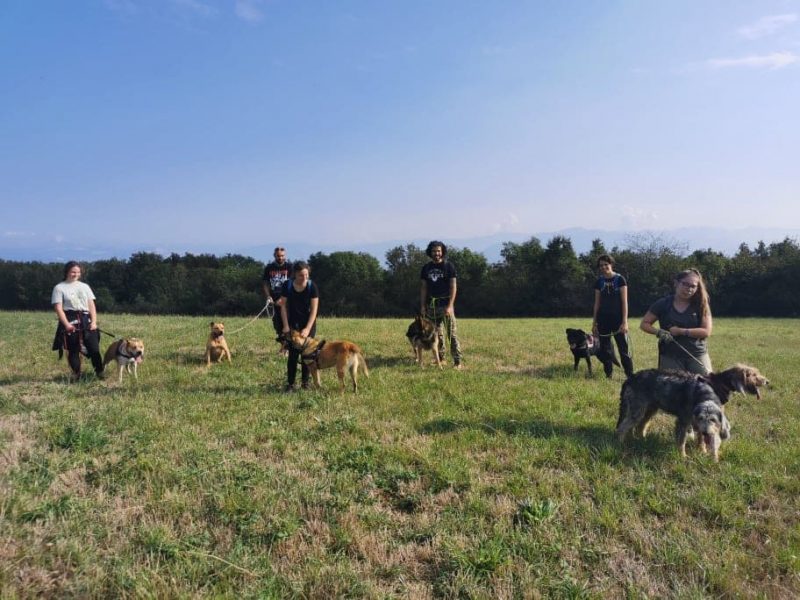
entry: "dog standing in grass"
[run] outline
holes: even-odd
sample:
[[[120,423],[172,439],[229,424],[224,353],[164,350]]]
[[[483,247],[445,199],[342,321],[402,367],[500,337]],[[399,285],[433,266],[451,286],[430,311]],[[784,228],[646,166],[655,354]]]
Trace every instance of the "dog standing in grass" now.
[[[354,393],[358,392],[358,374],[359,368],[366,377],[370,377],[363,351],[354,343],[347,341],[334,341],[328,342],[304,336],[299,331],[291,330],[291,343],[294,349],[299,352],[303,364],[307,366],[311,377],[317,389],[321,388],[320,370],[335,366],[340,385],[340,390],[343,394],[345,387],[344,379],[346,371],[350,374]]]
[[[717,461],[720,440],[729,438],[730,426],[722,409],[734,391],[760,397],[759,388],[769,385],[769,381],[756,368],[740,364],[733,367],[718,373],[710,373],[704,376],[682,371],[648,369],[636,373],[626,380],[620,392],[620,404],[616,432],[621,442],[630,431],[641,437],[646,436],[650,422],[659,410],[676,416],[675,439],[682,456],[686,456],[685,447],[688,435],[694,430],[699,434],[698,442],[702,449],[709,449]]]
[[[621,366],[614,354],[613,346],[601,346],[599,338],[580,329],[566,328],[566,335],[569,346],[574,358],[574,371],[577,371],[581,358],[586,360],[589,377],[593,376],[591,356],[596,356],[603,365],[606,376],[610,378],[612,374],[613,365]]]
[[[104,358],[104,366],[116,360],[118,367],[118,380],[121,384],[123,377],[123,370],[133,374],[134,378],[138,380],[138,365],[143,361],[144,347],[143,341],[137,338],[132,337],[114,341],[110,344],[105,353]]]
[[[225,357],[230,364],[231,362],[231,354],[224,336],[224,324],[221,322],[210,322],[210,331],[206,346],[206,352],[205,357],[207,366],[211,366],[212,362],[221,362]]]
[[[423,357],[424,351],[429,350],[433,353],[434,359],[437,366],[442,370],[442,364],[438,349],[439,343],[439,338],[438,331],[433,321],[427,318],[423,314],[419,314],[409,326],[406,333],[406,337],[408,338],[415,356],[415,363],[424,368],[424,361]]]

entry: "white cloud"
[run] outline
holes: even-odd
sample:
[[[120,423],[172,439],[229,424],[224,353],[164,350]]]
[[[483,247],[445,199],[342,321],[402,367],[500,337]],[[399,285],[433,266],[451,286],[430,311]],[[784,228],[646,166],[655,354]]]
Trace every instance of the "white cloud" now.
[[[260,7],[262,3],[261,0],[236,0],[235,9],[235,14],[243,20],[253,23],[263,20],[263,12]]]
[[[621,225],[623,230],[635,230],[657,228],[663,226],[663,221],[657,213],[653,211],[629,205],[621,206]]]
[[[797,14],[784,14],[782,15],[776,15],[766,16],[749,25],[738,28],[739,35],[750,40],[754,40],[773,35],[780,30],[790,25],[798,20]]]
[[[509,232],[515,232],[521,220],[513,213],[507,213],[500,222],[496,222],[492,224],[490,229],[492,233]]]
[[[800,57],[791,52],[778,52],[766,55],[754,55],[738,58],[720,58],[710,59],[705,62],[705,66],[712,69],[733,68],[764,68],[772,70],[780,69],[796,63],[800,61]]]

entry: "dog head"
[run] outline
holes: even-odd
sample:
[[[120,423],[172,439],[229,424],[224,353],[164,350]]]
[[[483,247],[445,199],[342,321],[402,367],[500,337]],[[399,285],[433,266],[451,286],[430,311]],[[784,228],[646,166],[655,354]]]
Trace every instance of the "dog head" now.
[[[588,336],[582,329],[578,329],[566,328],[566,334],[569,345],[571,349],[586,347],[588,343]]]
[[[303,338],[300,331],[292,330],[289,336],[292,346],[297,350],[307,354],[313,351],[320,343],[312,337]]]
[[[736,392],[753,395],[759,400],[761,396],[759,388],[764,387],[769,385],[769,380],[760,373],[757,368],[742,364],[738,364],[733,367],[719,373],[713,373],[705,376],[714,389],[723,404],[727,402],[731,393]]]
[[[761,374],[758,369],[744,364],[738,364],[733,368],[740,370],[742,379],[743,379],[742,388],[740,391],[756,396],[757,399],[761,399],[759,388],[769,386],[770,383],[768,379]]]
[[[211,336],[214,338],[218,338],[224,336],[224,324],[221,322],[210,322]]]
[[[417,337],[424,338],[431,338],[435,332],[435,326],[434,322],[426,317],[422,313],[415,316],[414,320],[408,327],[406,335],[409,339]]]
[[[132,357],[137,363],[141,363],[143,359],[144,347],[143,340],[136,338],[126,338],[124,341],[126,353],[127,355]]]
[[[730,425],[721,407],[715,402],[708,400],[697,404],[693,409],[692,420],[692,427],[699,436],[701,436],[703,445],[708,449],[713,456],[715,461],[718,459],[721,440],[727,440],[730,436]]]

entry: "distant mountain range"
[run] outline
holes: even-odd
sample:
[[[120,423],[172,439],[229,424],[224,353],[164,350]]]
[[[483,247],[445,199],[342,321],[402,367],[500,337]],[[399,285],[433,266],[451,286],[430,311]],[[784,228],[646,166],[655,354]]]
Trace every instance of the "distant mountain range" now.
[[[524,233],[500,233],[488,236],[458,239],[442,237],[442,241],[454,247],[467,248],[484,255],[490,263],[500,262],[503,243],[508,242],[520,243],[536,237],[543,246],[555,236],[560,235],[570,239],[576,252],[581,253],[590,249],[593,240],[600,239],[609,250],[614,247],[625,248],[637,243],[645,243],[650,240],[658,240],[687,253],[700,249],[711,249],[729,255],[735,254],[741,244],[746,242],[752,249],[760,240],[767,244],[790,238],[796,241],[800,238],[800,229],[760,228],[754,227],[734,230],[697,227],[655,231],[616,231],[573,228],[550,232]],[[0,259],[18,261],[62,262],[73,259],[91,261],[113,258],[127,259],[135,252],[154,252],[166,256],[172,253],[214,254],[220,256],[227,254],[240,254],[266,262],[271,260],[275,244],[285,245],[290,260],[305,259],[315,252],[331,253],[338,251],[367,252],[383,262],[387,250],[412,243],[424,249],[430,239],[417,238],[364,244],[319,244],[281,240],[266,245],[250,246],[210,246],[205,247],[146,245],[107,244],[93,246],[49,243],[38,246],[28,245],[6,245],[0,240]]]

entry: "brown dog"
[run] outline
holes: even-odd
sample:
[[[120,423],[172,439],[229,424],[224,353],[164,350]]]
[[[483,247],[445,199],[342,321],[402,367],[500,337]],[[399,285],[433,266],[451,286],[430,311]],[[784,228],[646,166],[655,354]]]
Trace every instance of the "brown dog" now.
[[[122,383],[123,373],[124,370],[129,373],[133,372],[134,378],[138,380],[138,373],[137,368],[139,363],[143,361],[144,346],[143,341],[137,338],[128,338],[113,341],[107,349],[104,356],[104,366],[116,360],[118,367],[118,381]]]
[[[362,351],[356,344],[348,341],[320,341],[313,338],[303,338],[298,331],[294,330],[291,333],[291,342],[294,348],[300,352],[303,363],[309,367],[309,372],[317,388],[321,387],[319,370],[335,366],[340,384],[340,390],[343,394],[345,387],[344,380],[345,370],[348,371],[352,380],[354,393],[357,393],[357,380],[359,367],[363,371],[364,375],[369,377],[368,367]]]
[[[432,351],[437,366],[441,369],[443,368],[439,352],[439,338],[437,329],[433,321],[418,313],[413,322],[409,326],[407,330],[406,337],[408,338],[415,356],[415,361],[420,367],[424,367],[423,354],[426,349]]]
[[[210,322],[211,331],[206,346],[206,353],[205,355],[207,366],[211,366],[212,361],[219,363],[225,358],[231,363],[231,354],[224,336],[224,324],[221,322]]]

